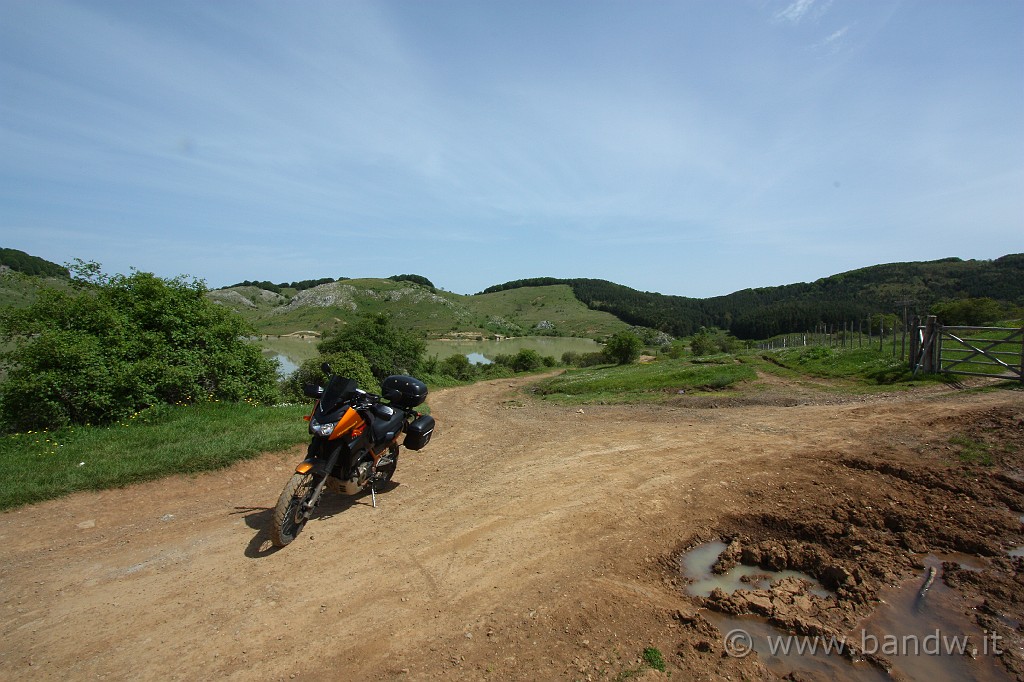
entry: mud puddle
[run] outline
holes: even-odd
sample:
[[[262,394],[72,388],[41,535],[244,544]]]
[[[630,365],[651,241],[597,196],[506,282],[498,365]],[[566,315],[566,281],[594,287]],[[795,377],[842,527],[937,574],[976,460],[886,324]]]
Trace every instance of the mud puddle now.
[[[773,625],[768,619],[751,615],[734,615],[702,609],[703,616],[720,630],[726,655],[742,658],[752,652],[774,673],[781,677],[794,676],[847,681],[899,679],[951,682],[962,680],[1005,680],[1012,679],[996,659],[1007,643],[1000,637],[973,624],[973,605],[942,582],[942,562],[954,562],[971,572],[984,570],[984,561],[968,555],[931,554],[924,558],[925,574],[882,591],[879,605],[872,614],[846,635],[797,635]],[[786,589],[785,578],[797,578],[812,585],[808,592],[825,599],[833,595],[810,576],[795,571],[775,572],[741,564],[720,575],[711,570],[727,545],[710,541],[680,556],[679,565],[684,576],[692,581],[686,588],[693,596],[708,597],[717,587],[726,592]]]
[[[750,590],[759,590],[770,589],[771,584],[787,578],[794,578],[807,581],[810,586],[809,592],[825,598],[831,593],[811,576],[794,570],[771,571],[755,566],[739,564],[721,574],[714,573],[712,569],[721,554],[726,548],[726,543],[719,541],[712,541],[698,546],[682,555],[679,561],[679,567],[683,575],[692,581],[687,587],[688,593],[701,597],[708,597],[717,587],[728,593],[741,589]]]
[[[975,625],[971,616],[976,606],[945,585],[941,580],[942,567],[939,557],[930,554],[924,561],[927,575],[933,570],[937,578],[925,589],[928,579],[915,578],[893,588],[886,589],[879,595],[882,603],[860,626],[854,634],[863,641],[862,651],[882,656],[892,664],[892,671],[911,679],[938,682],[962,680],[1007,680],[1011,678],[998,661],[998,656],[1009,644],[1002,638]],[[966,569],[973,570],[969,564],[959,562]]]

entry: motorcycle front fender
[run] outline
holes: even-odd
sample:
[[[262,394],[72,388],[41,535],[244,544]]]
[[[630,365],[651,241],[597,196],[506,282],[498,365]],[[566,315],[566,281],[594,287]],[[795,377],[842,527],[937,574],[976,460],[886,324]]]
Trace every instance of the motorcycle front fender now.
[[[296,468],[296,473],[304,474],[311,472],[320,477],[325,477],[331,472],[338,460],[342,447],[330,447],[334,444],[328,444],[325,439],[315,439],[310,444],[306,457]]]

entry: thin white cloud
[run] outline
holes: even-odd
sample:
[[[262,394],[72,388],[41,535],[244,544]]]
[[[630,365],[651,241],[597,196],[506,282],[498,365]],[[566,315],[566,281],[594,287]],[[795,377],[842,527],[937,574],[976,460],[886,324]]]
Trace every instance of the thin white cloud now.
[[[840,50],[845,43],[845,40],[852,26],[848,25],[835,31],[831,34],[814,45],[814,49],[826,50],[834,53]]]
[[[783,21],[795,24],[800,23],[808,14],[812,9],[817,0],[796,0],[784,8],[775,13],[774,18],[776,21],[783,22]]]

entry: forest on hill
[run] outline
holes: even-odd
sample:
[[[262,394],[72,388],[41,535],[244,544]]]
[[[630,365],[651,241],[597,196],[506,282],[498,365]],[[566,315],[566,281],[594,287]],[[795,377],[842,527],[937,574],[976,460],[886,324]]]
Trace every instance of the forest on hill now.
[[[864,319],[873,314],[902,312],[905,306],[913,314],[926,314],[936,303],[965,298],[991,298],[1010,309],[1024,305],[1024,254],[1011,254],[991,261],[950,258],[934,261],[884,264],[855,270],[820,279],[814,282],[743,290],[722,296],[702,299],[639,291],[604,280],[539,278],[517,280],[490,287],[481,294],[520,288],[564,284],[570,286],[578,299],[593,309],[608,312],[630,324],[653,328],[680,337],[689,336],[703,327],[720,327],[743,339],[764,339],[780,334],[807,331],[819,324],[835,324]]]
[[[69,274],[67,268],[39,257],[30,255],[20,250],[8,248],[0,248],[0,265],[21,273],[34,276],[68,278]]]

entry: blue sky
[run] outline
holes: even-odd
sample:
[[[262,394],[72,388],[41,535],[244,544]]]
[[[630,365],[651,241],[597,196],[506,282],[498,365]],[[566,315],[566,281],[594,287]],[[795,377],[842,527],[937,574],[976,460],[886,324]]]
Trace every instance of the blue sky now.
[[[280,281],[416,273],[451,291],[468,294],[511,279],[538,276],[603,278],[642,290],[701,297],[813,279],[878,263],[957,257],[987,259],[1024,250],[1024,1],[1013,0],[472,1],[100,1],[0,0],[0,244],[62,263],[77,257],[101,262],[109,273],[139,270],[203,277],[214,288],[245,279]]]

